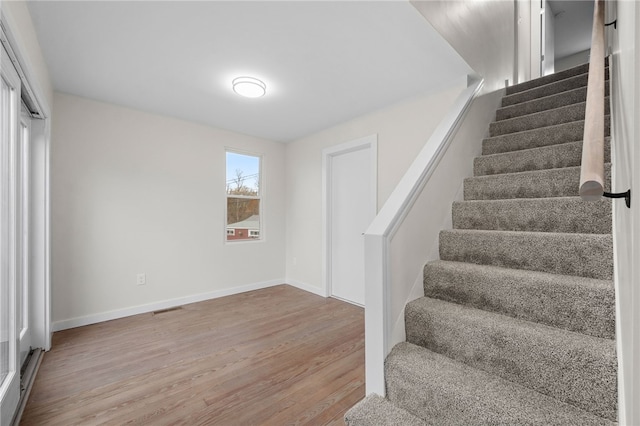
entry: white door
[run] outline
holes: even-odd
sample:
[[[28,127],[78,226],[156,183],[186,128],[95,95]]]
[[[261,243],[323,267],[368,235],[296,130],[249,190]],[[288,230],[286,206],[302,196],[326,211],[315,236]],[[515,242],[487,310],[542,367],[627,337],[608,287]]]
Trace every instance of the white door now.
[[[376,214],[376,181],[375,176],[376,164],[375,145],[376,136],[366,138],[335,148],[330,152],[325,151],[327,174],[327,224],[328,254],[327,275],[332,296],[350,302],[364,306],[365,294],[364,267],[364,233]]]
[[[18,403],[20,374],[19,364],[17,288],[16,281],[17,260],[16,233],[16,151],[18,146],[20,107],[19,109],[21,83],[17,73],[3,47],[0,58],[0,227],[0,425],[8,425],[12,418]]]

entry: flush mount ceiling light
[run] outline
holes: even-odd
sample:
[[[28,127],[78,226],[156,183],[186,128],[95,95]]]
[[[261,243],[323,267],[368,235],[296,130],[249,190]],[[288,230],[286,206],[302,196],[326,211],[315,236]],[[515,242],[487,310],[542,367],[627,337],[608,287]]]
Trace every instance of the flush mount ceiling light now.
[[[264,82],[255,78],[249,77],[236,77],[232,82],[234,92],[242,96],[250,98],[257,98],[265,95],[266,91],[266,86]]]

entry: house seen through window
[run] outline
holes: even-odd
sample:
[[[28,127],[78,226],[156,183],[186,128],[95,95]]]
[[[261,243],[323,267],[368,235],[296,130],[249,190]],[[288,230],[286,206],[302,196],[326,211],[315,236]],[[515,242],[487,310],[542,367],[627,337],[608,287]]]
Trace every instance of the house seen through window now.
[[[226,224],[226,241],[251,240],[261,239],[261,157],[227,151],[226,156],[226,193],[227,201]]]

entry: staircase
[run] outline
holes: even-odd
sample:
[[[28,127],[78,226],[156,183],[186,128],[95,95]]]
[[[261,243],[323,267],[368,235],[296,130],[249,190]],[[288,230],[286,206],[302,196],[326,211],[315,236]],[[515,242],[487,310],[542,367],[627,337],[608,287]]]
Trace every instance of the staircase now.
[[[583,202],[578,195],[588,64],[508,88],[482,147],[482,155],[474,160],[474,176],[464,180],[464,201],[453,203],[453,229],[440,232],[440,259],[424,266],[424,297],[409,303],[405,308],[406,341],[395,346],[385,361],[386,398],[370,395],[344,415],[347,425],[591,425],[614,424],[617,419],[617,371],[611,223],[611,201]],[[607,137],[605,161],[608,183],[610,179],[609,141]],[[604,131],[609,135],[608,97]]]

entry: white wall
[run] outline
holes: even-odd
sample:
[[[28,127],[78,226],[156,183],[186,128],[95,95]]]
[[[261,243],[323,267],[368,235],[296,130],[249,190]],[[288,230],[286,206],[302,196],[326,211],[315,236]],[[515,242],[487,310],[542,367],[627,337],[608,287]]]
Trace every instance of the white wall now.
[[[561,58],[555,60],[555,66],[556,72],[562,71],[582,64],[588,63],[590,59],[590,49],[589,49]]]
[[[374,134],[378,134],[378,209],[382,206],[442,118],[465,85],[461,78],[460,84],[437,93],[400,103],[290,143],[286,145],[287,241],[287,254],[286,258],[287,282],[323,295],[326,287],[322,278],[322,260],[322,149]]]
[[[442,0],[412,0],[411,2],[416,8],[450,44],[471,67],[474,71],[485,79],[483,93],[492,92],[505,86],[505,79],[513,83],[515,64],[514,56],[515,22],[515,5],[513,1]]]
[[[640,3],[628,1],[607,2],[605,21],[610,22],[617,18],[617,31],[608,26],[606,33],[613,54],[610,66],[612,88],[612,163],[613,167],[612,186],[614,192],[624,192],[631,187],[632,193],[631,209],[626,208],[622,200],[614,200],[614,252],[617,313],[617,335],[619,366],[619,421],[621,425],[640,425],[640,330],[640,246],[640,206],[638,194],[640,187],[640,85],[637,80],[640,72]]]
[[[285,239],[284,146],[278,143],[55,92],[55,117],[52,139],[53,314],[54,328],[59,329],[98,321],[157,308],[284,282],[284,249]],[[263,155],[264,219],[264,241],[244,243],[225,244],[225,147]],[[136,273],[147,273],[147,285],[136,286]]]

